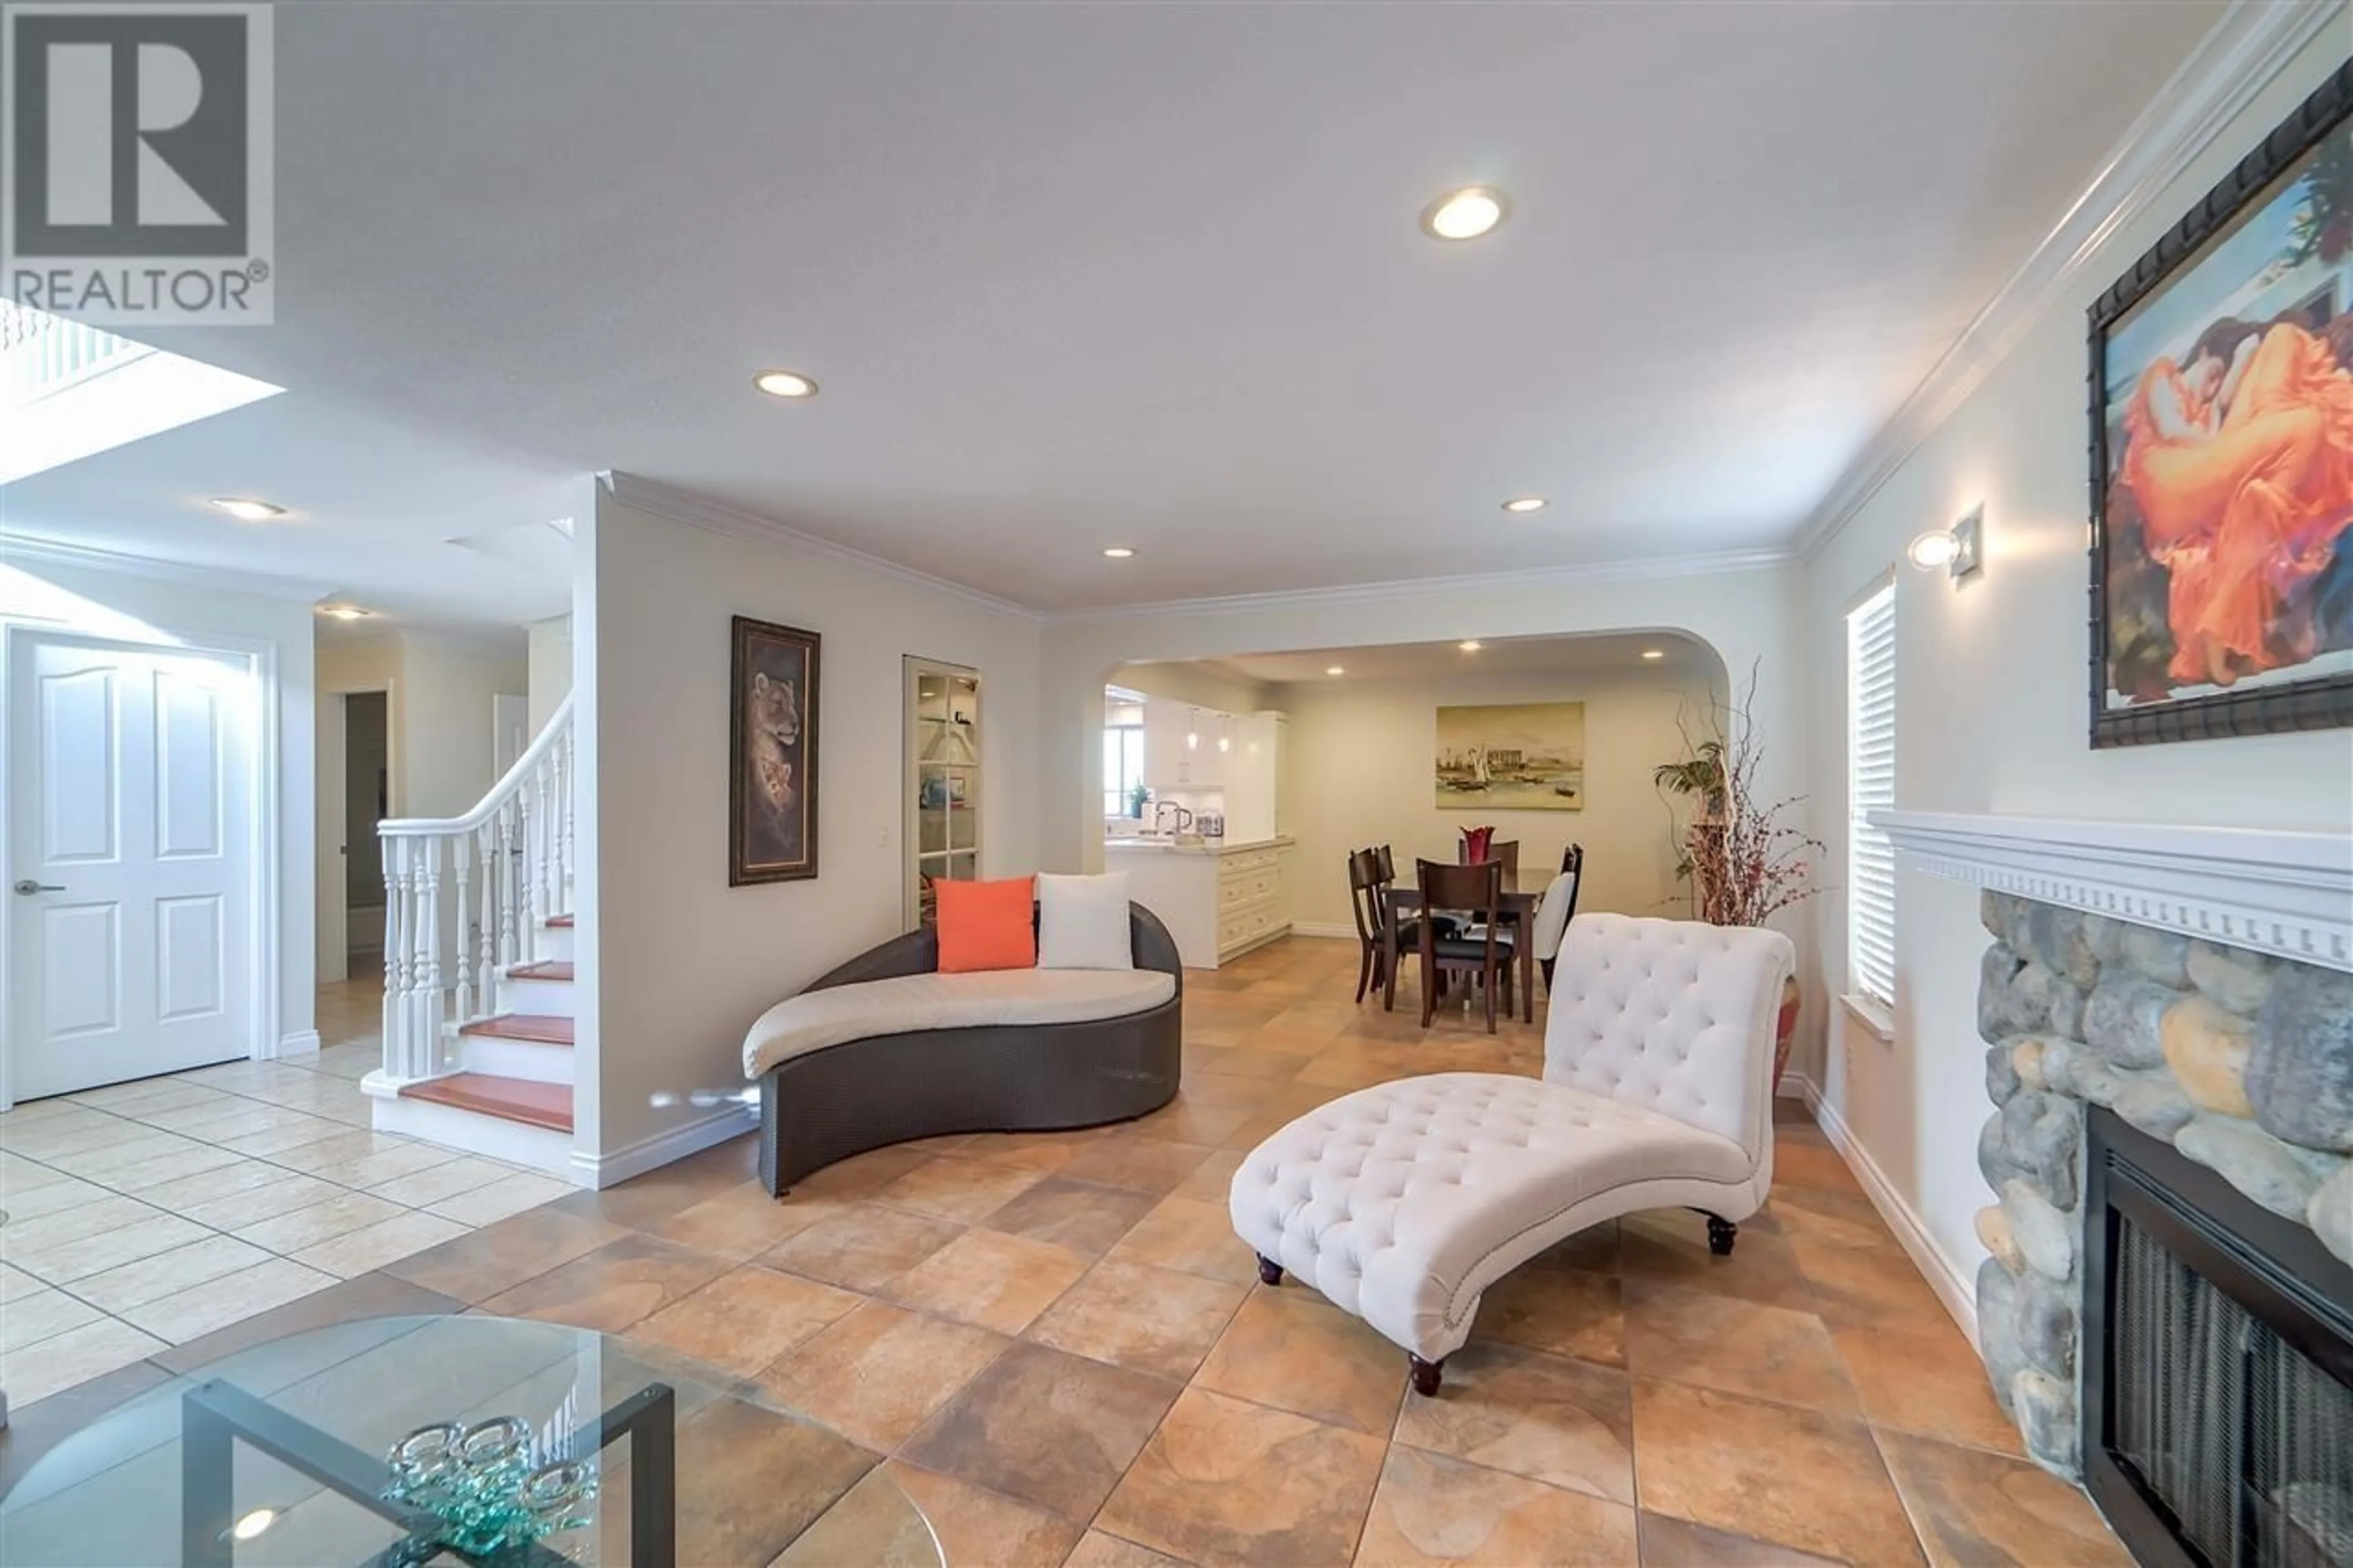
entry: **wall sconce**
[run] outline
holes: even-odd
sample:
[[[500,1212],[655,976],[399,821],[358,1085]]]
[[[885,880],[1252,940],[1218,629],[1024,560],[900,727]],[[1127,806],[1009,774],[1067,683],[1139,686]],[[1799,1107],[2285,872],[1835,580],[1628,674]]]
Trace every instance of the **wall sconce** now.
[[[1198,708],[1188,710],[1189,717],[1188,731],[1186,737],[1186,743],[1188,750],[1198,750],[1199,737],[1198,731],[1199,711]]]
[[[1944,567],[1956,583],[1976,574],[1982,567],[1982,504],[1947,529],[1926,531],[1912,540],[1905,553],[1913,565],[1926,572]]]

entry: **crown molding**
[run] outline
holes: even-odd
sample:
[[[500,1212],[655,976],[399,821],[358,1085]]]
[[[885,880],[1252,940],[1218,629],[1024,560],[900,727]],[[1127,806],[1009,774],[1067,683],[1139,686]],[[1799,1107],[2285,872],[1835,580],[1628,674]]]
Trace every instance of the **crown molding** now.
[[[2084,821],[1989,815],[1873,811],[1869,818],[1924,873],[2339,971],[2353,971],[2353,835]]]
[[[1092,623],[1204,614],[1231,614],[1410,599],[1437,593],[1488,593],[1562,588],[1767,570],[1788,564],[1796,558],[1785,549],[1707,552],[1523,571],[1445,576],[1144,603],[1052,613],[1043,617],[1051,624]]]
[[[34,563],[121,574],[249,594],[268,598],[314,603],[334,591],[331,584],[298,580],[240,570],[165,560],[11,532],[0,532],[0,564]]]
[[[1040,611],[943,577],[806,531],[765,517],[743,511],[671,486],[617,469],[597,475],[598,483],[617,500],[637,510],[737,539],[800,550],[885,575],[908,584],[1034,624],[1046,618]]]
[[[2117,230],[2137,218],[2303,47],[2346,11],[2347,0],[2235,0],[2132,125],[2059,222],[1989,301],[1825,495],[1796,538],[1796,553],[1803,560],[1816,556],[2007,356]]]

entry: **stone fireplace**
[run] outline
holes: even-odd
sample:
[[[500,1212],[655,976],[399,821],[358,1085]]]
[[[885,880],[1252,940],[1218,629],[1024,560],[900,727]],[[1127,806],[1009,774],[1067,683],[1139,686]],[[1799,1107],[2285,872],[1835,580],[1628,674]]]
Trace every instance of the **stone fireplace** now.
[[[1915,869],[1977,884],[1986,934],[1976,1006],[1990,1109],[1978,1142],[1978,1166],[1993,1199],[1976,1216],[1987,1257],[1975,1283],[1978,1336],[1992,1387],[2038,1463],[2083,1479],[2124,1529],[2101,1484],[2132,1464],[2139,1411],[2170,1412],[2162,1449],[2176,1478],[2194,1482],[2215,1469],[2178,1461],[2199,1444],[2259,1460],[2254,1418],[2213,1414],[2263,1409],[2316,1442],[2332,1468],[2353,1463],[2353,842],[2344,837],[1886,812],[1875,816]],[[2294,1492],[2306,1542],[2327,1540],[2317,1562],[2353,1561],[2353,1497],[2334,1475],[2325,1495]],[[2242,1321],[2276,1325],[2295,1379],[2258,1365],[2254,1333],[2216,1327]],[[2153,1512],[2175,1542],[2191,1541],[2168,1498]],[[2178,1431],[2181,1422],[2220,1422],[2220,1432]],[[2277,1405],[2277,1389],[2296,1391],[2294,1409]]]

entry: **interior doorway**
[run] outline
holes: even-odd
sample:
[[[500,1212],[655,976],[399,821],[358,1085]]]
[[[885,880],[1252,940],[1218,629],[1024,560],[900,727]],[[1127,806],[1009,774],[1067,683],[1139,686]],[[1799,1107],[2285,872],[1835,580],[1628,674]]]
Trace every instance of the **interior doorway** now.
[[[392,814],[391,694],[388,688],[325,693],[320,702],[317,754],[317,817],[319,837],[317,979],[324,984],[382,971],[385,898],[377,824]]]

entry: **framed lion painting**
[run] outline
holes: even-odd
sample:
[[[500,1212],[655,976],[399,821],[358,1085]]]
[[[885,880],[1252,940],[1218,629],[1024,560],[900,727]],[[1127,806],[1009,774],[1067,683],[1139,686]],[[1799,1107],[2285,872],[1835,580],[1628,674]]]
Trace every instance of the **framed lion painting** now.
[[[2090,309],[2092,513],[2092,742],[2096,747],[2353,725],[2353,62],[2348,62]]]
[[[733,618],[729,882],[731,886],[808,879],[818,876],[818,766],[820,635],[738,616]]]

